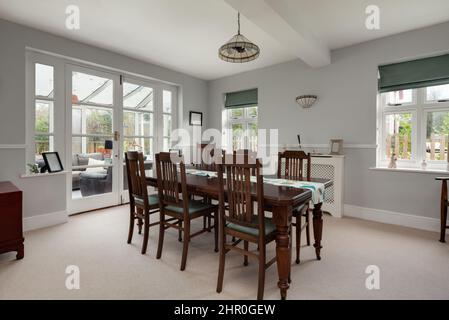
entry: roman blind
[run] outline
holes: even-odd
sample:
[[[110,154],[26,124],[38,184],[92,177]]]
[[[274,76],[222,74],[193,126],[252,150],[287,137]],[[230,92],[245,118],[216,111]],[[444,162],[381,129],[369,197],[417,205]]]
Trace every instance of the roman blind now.
[[[249,107],[258,106],[258,89],[250,89],[252,90],[247,90],[243,91],[228,93],[225,94],[225,108],[229,109]]]
[[[449,54],[445,55],[404,62],[380,66],[379,71],[380,76],[378,85],[379,89],[379,92],[388,92],[408,89],[412,89],[440,85],[449,84]]]

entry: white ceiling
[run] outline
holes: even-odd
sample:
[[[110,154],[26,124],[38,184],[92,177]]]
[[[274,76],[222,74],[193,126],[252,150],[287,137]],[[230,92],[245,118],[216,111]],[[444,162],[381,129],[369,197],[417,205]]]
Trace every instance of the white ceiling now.
[[[449,20],[449,0],[269,0],[253,0],[253,8],[246,8],[249,19],[242,17],[242,33],[262,48],[260,58],[255,61],[244,64],[229,64],[218,59],[218,48],[236,33],[236,11],[231,0],[54,0],[0,0],[0,17],[12,21],[72,39],[97,46],[208,80],[218,78],[299,58],[307,61],[306,57],[301,57],[300,46],[292,46],[281,39],[265,25],[253,17],[251,10],[257,11],[255,4],[259,1],[273,7],[277,21],[284,20],[277,30],[278,34],[288,26],[301,36],[303,49],[305,44],[311,43],[325,50],[339,48],[374,39],[443,22]],[[381,31],[369,31],[364,27],[366,5],[377,4],[381,10]],[[81,11],[81,30],[73,31],[65,29],[65,9],[68,4],[78,4]]]

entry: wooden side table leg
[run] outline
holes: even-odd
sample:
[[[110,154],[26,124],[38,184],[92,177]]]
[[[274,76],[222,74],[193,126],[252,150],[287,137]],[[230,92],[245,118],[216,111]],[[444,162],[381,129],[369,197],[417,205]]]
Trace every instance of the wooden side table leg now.
[[[314,237],[315,241],[314,246],[316,253],[317,260],[321,260],[321,254],[320,254],[322,246],[321,247],[322,233],[323,225],[323,221],[322,217],[323,213],[321,209],[322,207],[322,203],[321,203],[314,205],[313,214],[313,223]]]
[[[441,205],[441,229],[440,242],[445,243],[446,229],[447,220],[448,208],[448,196],[447,191],[448,193],[447,186],[447,181],[443,179],[442,184]]]

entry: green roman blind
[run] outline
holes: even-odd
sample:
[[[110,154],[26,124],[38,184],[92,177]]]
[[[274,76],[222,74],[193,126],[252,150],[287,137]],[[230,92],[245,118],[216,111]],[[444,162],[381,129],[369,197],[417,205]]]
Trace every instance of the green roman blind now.
[[[258,89],[250,89],[252,90],[247,90],[243,91],[228,93],[225,94],[225,108],[231,109],[236,108],[240,108],[257,106],[258,104]]]
[[[380,66],[379,71],[380,78],[378,84],[379,88],[379,92],[388,92],[408,89],[412,89],[440,85],[449,84],[449,54],[445,55],[393,64]]]

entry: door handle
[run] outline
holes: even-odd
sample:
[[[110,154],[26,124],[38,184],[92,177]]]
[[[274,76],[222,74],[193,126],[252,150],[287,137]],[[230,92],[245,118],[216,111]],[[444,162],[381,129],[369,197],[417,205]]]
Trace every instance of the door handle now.
[[[120,133],[117,131],[115,131],[114,134],[114,141],[119,141],[120,137]]]

